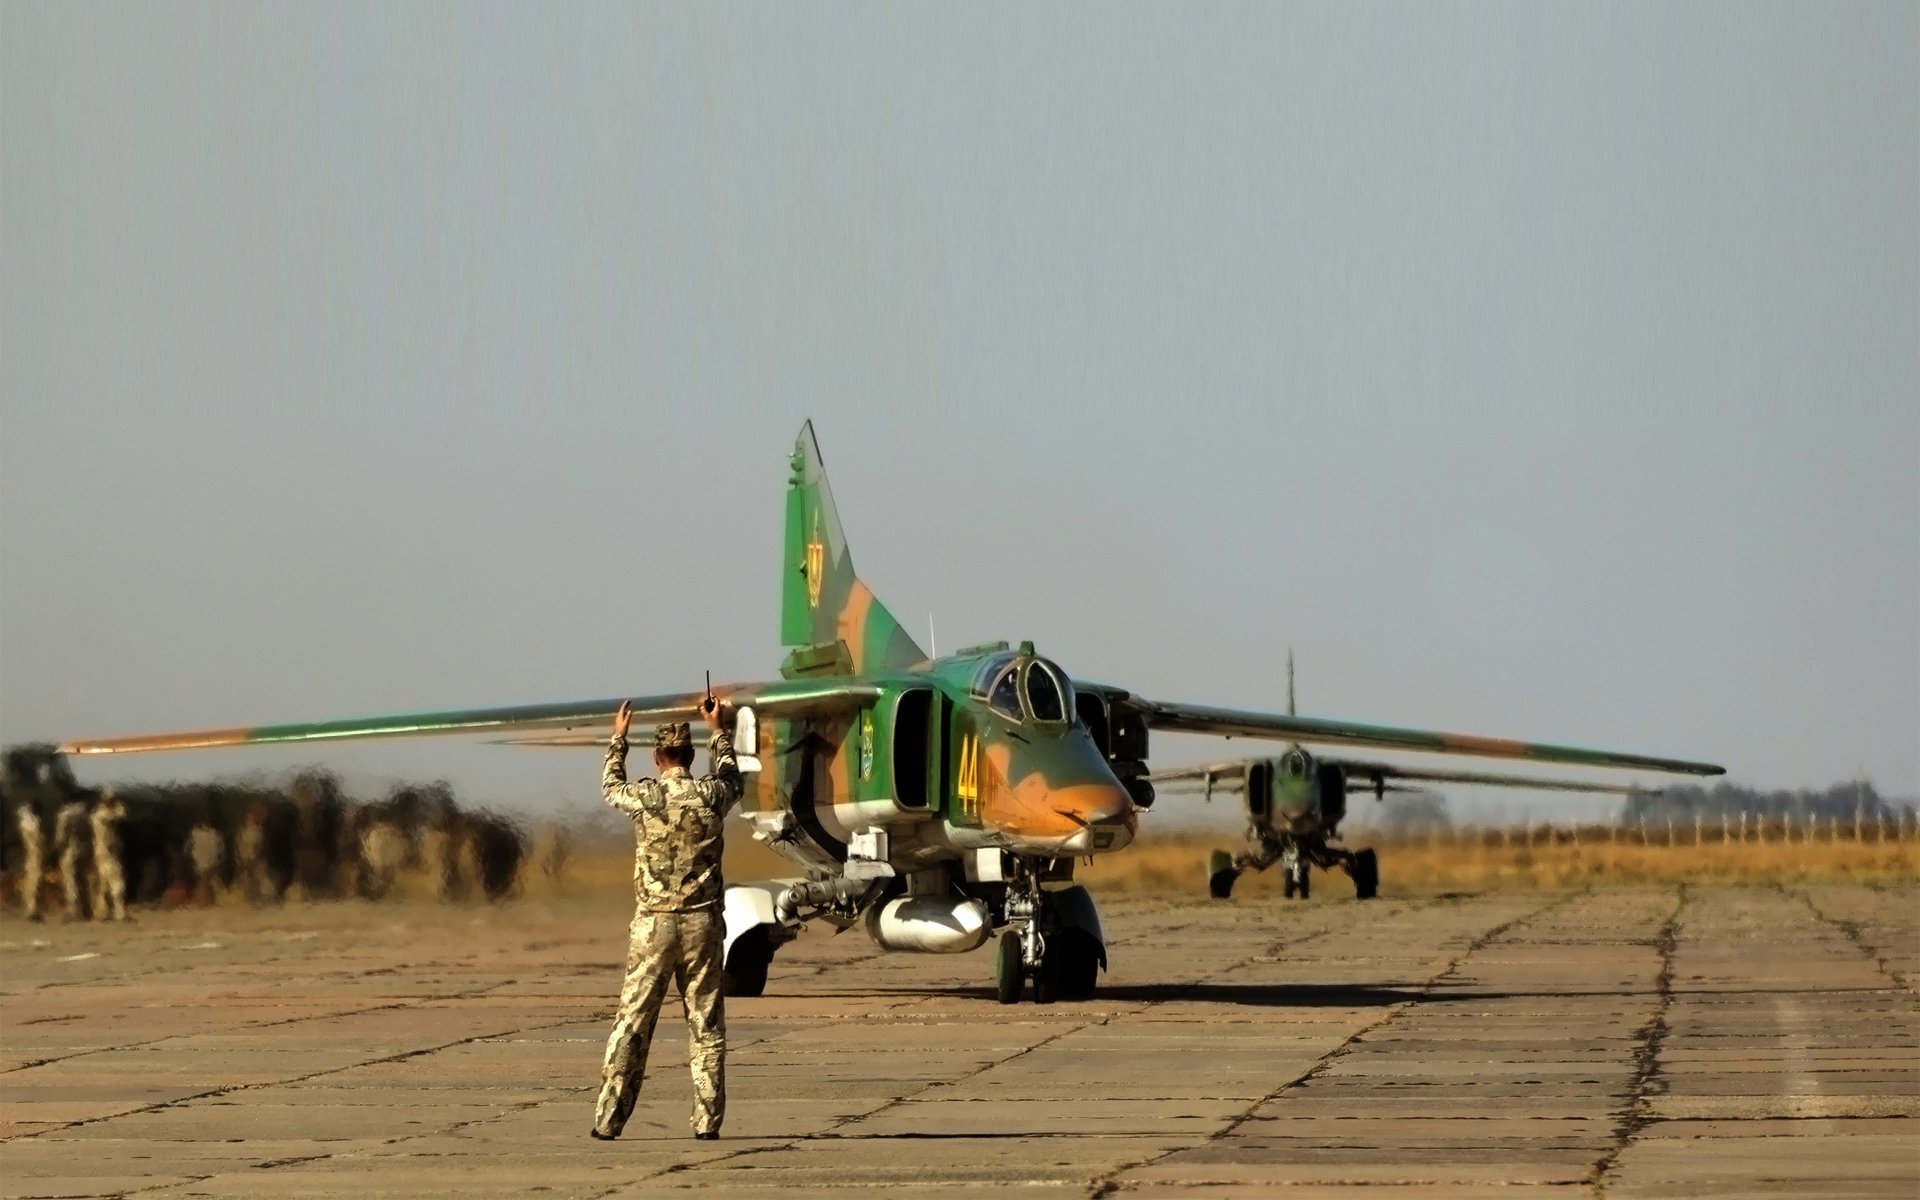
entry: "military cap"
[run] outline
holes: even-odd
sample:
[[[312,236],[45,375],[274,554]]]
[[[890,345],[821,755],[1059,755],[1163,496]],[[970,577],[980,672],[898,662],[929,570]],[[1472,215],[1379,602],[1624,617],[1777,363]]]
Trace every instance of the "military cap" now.
[[[654,745],[656,749],[670,749],[682,747],[690,747],[692,743],[689,724],[684,722],[662,723],[656,727],[654,735]]]

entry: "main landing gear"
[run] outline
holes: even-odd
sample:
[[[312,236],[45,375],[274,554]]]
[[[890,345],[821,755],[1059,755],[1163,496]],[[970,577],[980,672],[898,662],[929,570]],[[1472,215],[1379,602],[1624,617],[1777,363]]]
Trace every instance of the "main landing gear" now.
[[[1029,869],[1007,887],[1006,919],[1014,925],[999,938],[995,961],[996,997],[1001,1004],[1017,1004],[1030,980],[1034,1003],[1049,1004],[1059,999],[1085,999],[1093,993],[1106,958],[1097,915],[1090,894],[1080,885],[1057,891],[1042,891],[1039,872]]]
[[[1236,857],[1223,850],[1213,852],[1208,862],[1208,889],[1213,899],[1229,899],[1238,876],[1246,869],[1262,870],[1278,861],[1282,870],[1282,890],[1285,898],[1307,900],[1311,893],[1311,870],[1314,865],[1328,870],[1336,866],[1346,871],[1354,883],[1356,898],[1363,900],[1377,898],[1379,875],[1377,856],[1372,848],[1350,851],[1329,846],[1323,841],[1307,843],[1291,841],[1282,846],[1263,842]]]

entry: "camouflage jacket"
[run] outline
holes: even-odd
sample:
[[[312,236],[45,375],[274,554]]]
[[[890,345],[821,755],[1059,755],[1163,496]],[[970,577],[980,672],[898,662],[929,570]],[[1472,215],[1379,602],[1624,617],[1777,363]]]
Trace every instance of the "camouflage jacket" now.
[[[626,782],[626,739],[612,738],[603,763],[603,795],[608,804],[633,819],[636,829],[635,893],[638,909],[648,912],[688,912],[718,908],[724,891],[721,869],[722,823],[727,810],[742,794],[741,778],[729,734],[723,730],[714,732],[708,746],[714,772],[696,780],[684,768],[668,768],[660,778]]]

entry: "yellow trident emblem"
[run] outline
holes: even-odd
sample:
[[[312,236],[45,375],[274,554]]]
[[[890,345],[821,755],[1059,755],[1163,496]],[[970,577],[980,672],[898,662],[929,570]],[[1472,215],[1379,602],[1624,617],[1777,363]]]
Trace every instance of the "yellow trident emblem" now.
[[[825,547],[820,539],[817,513],[813,536],[807,546],[806,571],[810,607],[817,608],[820,600],[824,576],[824,563]]]

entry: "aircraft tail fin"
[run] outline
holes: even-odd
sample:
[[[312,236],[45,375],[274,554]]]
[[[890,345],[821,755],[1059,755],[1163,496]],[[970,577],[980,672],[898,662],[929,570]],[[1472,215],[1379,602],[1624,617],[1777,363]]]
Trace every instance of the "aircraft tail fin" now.
[[[810,420],[801,430],[793,450],[786,508],[781,619],[781,642],[793,647],[845,645],[850,668],[855,673],[908,667],[925,660],[927,655],[855,573]]]

